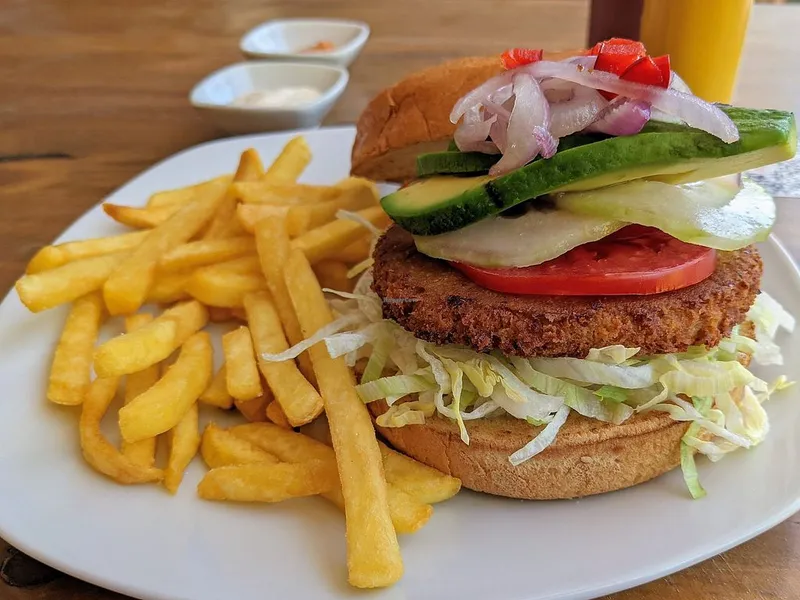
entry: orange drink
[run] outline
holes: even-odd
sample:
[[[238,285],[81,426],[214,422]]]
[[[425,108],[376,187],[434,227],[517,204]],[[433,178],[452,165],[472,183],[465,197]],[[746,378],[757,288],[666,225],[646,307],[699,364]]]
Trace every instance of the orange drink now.
[[[731,98],[751,8],[752,0],[645,0],[641,24],[641,38],[650,55],[670,54],[672,68],[690,87],[694,94],[708,101],[729,103]]]

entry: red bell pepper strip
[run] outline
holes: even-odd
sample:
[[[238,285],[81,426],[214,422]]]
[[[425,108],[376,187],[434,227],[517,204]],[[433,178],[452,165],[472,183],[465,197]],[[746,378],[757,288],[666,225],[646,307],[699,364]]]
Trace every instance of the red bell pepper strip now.
[[[536,62],[542,60],[544,50],[538,49],[514,48],[503,52],[501,57],[504,67],[508,70]]]

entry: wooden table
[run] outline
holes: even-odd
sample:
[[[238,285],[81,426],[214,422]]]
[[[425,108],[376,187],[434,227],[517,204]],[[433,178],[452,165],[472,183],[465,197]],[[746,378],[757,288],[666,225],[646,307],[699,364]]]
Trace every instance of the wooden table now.
[[[588,0],[507,0],[501,3],[475,0],[407,0],[403,2],[286,0],[184,1],[139,0],[135,3],[88,0],[6,0],[0,18],[0,192],[0,289],[8,290],[32,254],[108,193],[156,161],[182,149],[224,135],[195,114],[186,100],[192,85],[220,66],[241,60],[237,40],[247,29],[266,19],[291,16],[325,16],[363,19],[372,26],[372,38],[351,71],[351,84],[326,123],[352,123],[366,103],[379,90],[410,71],[458,56],[495,53],[510,46],[531,44],[552,49],[578,47],[584,42],[588,13]],[[683,572],[613,597],[617,600],[723,599],[800,599],[800,516],[795,515],[784,524],[740,547]],[[795,50],[800,23],[800,6],[758,6],[754,9],[737,96],[739,104],[800,110],[800,81]],[[39,583],[32,587],[9,587],[0,582],[0,600],[105,600],[122,597],[54,573],[26,557],[14,554],[5,564],[4,577],[21,585]],[[800,257],[800,202],[780,201],[780,222],[776,230],[796,257]]]

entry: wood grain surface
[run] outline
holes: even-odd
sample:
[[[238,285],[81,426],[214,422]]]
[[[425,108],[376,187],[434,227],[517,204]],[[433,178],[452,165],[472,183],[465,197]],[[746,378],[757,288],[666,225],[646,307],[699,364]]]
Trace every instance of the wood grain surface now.
[[[194,113],[186,98],[192,86],[214,69],[241,60],[237,40],[252,26],[274,17],[344,17],[368,21],[373,35],[351,70],[351,84],[325,123],[352,123],[374,93],[411,71],[459,56],[490,54],[518,44],[554,49],[573,48],[584,44],[589,11],[588,0],[406,0],[397,3],[372,0],[138,0],[134,3],[117,0],[3,0],[0,9],[0,183],[0,291],[8,290],[34,252],[107,194],[153,163],[189,146],[225,135]],[[611,597],[615,600],[663,600],[719,598],[729,600],[800,599],[800,514],[783,524],[734,550],[663,579]],[[800,74],[795,51],[800,22],[800,6],[761,6],[754,8],[736,98],[740,104],[796,110],[800,107]],[[0,543],[0,555],[7,554],[0,573],[0,600],[109,600],[120,596],[61,575]],[[800,200],[780,200],[777,232],[797,259],[800,255]]]

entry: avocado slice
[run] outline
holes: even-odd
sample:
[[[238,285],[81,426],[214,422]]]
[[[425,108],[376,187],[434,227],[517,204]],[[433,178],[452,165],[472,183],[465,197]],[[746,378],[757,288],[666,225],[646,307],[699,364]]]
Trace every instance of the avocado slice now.
[[[494,155],[477,152],[460,152],[452,140],[447,151],[427,153],[418,156],[416,162],[418,177],[428,177],[434,175],[448,174],[455,175],[470,175],[487,174],[492,166],[501,158],[499,154]],[[561,151],[602,140],[608,137],[601,134],[572,134],[559,140],[558,150]]]
[[[681,125],[651,121],[638,135],[609,138],[558,151],[551,159],[536,160],[521,168],[499,177],[484,175],[473,177],[436,176],[419,181],[383,198],[381,203],[388,216],[414,235],[434,235],[461,228],[527,200],[553,192],[595,189],[630,180],[647,178],[673,184],[692,182],[751,169],[791,158],[796,152],[796,126],[794,116],[791,112],[726,107],[721,107],[734,121],[740,131],[740,140],[727,144],[707,133]]]

